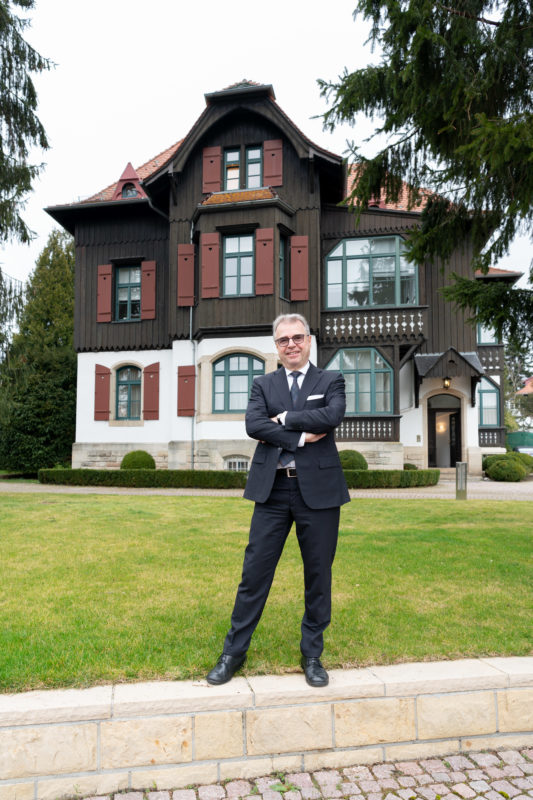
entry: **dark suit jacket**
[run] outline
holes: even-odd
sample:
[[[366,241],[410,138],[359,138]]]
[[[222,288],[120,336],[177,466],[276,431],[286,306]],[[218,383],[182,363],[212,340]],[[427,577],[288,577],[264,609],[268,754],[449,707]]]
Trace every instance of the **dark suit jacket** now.
[[[299,393],[297,408],[293,410],[285,369],[281,368],[254,380],[246,413],[246,429],[249,436],[259,440],[252,462],[244,494],[245,498],[259,502],[265,502],[270,494],[276,473],[280,447],[293,452],[298,476],[298,484],[305,503],[311,508],[318,509],[340,506],[350,500],[334,437],[334,431],[345,415],[345,397],[344,378],[340,373],[320,369],[310,364]],[[297,447],[302,431],[310,433],[326,433],[327,435],[318,441]],[[284,427],[269,419],[288,409]]]

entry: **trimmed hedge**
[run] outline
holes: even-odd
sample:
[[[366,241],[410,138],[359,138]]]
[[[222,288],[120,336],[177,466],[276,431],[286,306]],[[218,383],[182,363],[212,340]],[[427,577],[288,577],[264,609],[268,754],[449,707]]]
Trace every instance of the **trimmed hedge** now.
[[[339,456],[343,470],[364,470],[368,469],[368,463],[363,455],[357,450],[346,449],[339,451]]]
[[[114,470],[79,469],[66,470],[56,469],[41,469],[38,474],[39,482],[46,483],[87,486],[117,486],[137,488],[244,488],[246,481],[247,473],[227,470],[152,470],[148,469]]]
[[[345,470],[345,475],[348,487],[353,489],[378,488],[404,488],[420,486],[432,486],[438,483],[441,471],[437,469],[417,470]]]
[[[134,450],[136,451],[131,451],[124,456],[121,462],[120,467],[121,470],[143,469],[150,469],[155,470],[156,467],[154,458],[147,452],[143,450]]]
[[[62,485],[113,486],[136,488],[206,488],[217,489],[244,488],[248,473],[225,470],[123,470],[67,469],[41,469],[38,474],[39,482]],[[344,474],[349,488],[397,488],[434,485],[438,483],[440,472],[432,469],[411,471],[395,470],[345,470]]]
[[[486,473],[491,480],[498,481],[517,482],[523,480],[526,476],[527,472],[525,467],[518,459],[502,458],[499,460],[493,461],[488,465]]]

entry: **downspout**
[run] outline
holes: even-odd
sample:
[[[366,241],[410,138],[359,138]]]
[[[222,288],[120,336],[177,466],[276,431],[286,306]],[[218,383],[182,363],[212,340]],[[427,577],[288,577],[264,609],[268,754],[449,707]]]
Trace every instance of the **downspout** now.
[[[189,321],[189,337],[192,347],[192,354],[195,371],[194,394],[194,403],[193,414],[191,418],[191,469],[195,470],[195,421],[197,406],[197,394],[196,365],[196,359],[197,345],[196,341],[193,337],[193,305],[190,306]],[[191,221],[190,230],[190,243],[193,244],[194,222]]]

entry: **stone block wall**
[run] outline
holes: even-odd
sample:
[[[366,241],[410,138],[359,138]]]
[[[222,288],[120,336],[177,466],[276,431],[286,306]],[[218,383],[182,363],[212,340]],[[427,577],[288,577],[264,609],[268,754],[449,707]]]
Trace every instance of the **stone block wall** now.
[[[15,695],[0,695],[0,800],[56,800],[67,797],[155,787],[160,790],[284,772],[311,771],[323,768],[448,755],[475,750],[533,746],[533,658],[491,658],[487,659],[398,665],[331,672],[329,687],[313,690],[300,675],[238,677],[225,686],[209,687],[205,681],[157,682],[96,687],[82,690],[38,691]]]

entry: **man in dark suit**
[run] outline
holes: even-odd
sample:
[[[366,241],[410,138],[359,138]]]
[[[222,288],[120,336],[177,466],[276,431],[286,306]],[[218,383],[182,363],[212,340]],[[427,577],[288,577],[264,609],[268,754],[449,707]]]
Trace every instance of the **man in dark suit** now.
[[[307,682],[313,686],[326,686],[329,678],[320,660],[323,648],[323,632],[331,620],[331,570],[336,548],[341,505],[350,500],[334,438],[334,431],[345,415],[344,378],[339,372],[321,370],[309,362],[311,339],[308,323],[300,314],[278,316],[273,325],[274,339],[283,368],[255,379],[246,413],[246,429],[249,436],[259,440],[252,462],[244,496],[255,502],[248,545],[245,552],[242,576],[222,654],[206,679],[214,685],[226,683],[244,663],[252,635],[261,616],[288,533],[294,520],[304,566],[305,610],[301,625],[301,662]]]

